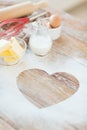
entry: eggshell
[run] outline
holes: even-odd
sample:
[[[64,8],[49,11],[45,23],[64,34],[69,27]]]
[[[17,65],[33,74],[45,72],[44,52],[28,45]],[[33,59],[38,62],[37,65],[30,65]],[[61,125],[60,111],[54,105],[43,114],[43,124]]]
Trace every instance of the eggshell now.
[[[51,15],[49,21],[50,27],[55,28],[60,26],[61,24],[61,20],[59,16],[55,14],[53,15]]]

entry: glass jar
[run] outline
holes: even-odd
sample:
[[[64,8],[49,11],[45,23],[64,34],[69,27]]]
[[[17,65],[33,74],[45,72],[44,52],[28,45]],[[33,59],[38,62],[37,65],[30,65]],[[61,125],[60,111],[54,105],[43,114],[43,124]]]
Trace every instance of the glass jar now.
[[[29,44],[31,49],[34,54],[42,56],[46,55],[51,49],[52,47],[52,41],[49,35],[47,28],[39,24],[35,25],[36,29],[35,30],[31,35],[30,37]]]

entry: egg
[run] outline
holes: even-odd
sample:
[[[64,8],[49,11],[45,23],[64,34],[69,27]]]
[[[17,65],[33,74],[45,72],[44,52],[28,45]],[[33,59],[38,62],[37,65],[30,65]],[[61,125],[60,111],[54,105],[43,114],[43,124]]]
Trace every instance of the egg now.
[[[49,20],[49,24],[51,28],[55,28],[60,26],[61,24],[61,20],[59,16],[55,14],[54,14],[50,16]]]

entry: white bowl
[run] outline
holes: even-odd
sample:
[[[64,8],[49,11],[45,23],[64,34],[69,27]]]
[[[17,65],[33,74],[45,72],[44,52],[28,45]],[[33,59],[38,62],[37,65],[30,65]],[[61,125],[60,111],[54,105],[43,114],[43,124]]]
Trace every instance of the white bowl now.
[[[56,28],[49,28],[49,34],[52,40],[55,40],[59,38],[61,34],[62,25]]]

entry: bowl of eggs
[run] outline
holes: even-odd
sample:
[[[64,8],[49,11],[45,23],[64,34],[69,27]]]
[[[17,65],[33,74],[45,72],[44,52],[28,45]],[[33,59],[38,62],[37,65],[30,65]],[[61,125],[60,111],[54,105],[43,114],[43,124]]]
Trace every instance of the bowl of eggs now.
[[[13,65],[19,62],[22,58],[25,53],[26,49],[26,45],[25,41],[19,38],[12,37],[12,38],[8,40],[6,39],[0,39],[0,65]]]
[[[58,15],[54,14],[55,15],[51,15],[49,19],[48,25],[49,29],[48,27],[49,33],[49,34],[52,40],[55,40],[59,38],[61,34],[62,24],[61,19]]]

